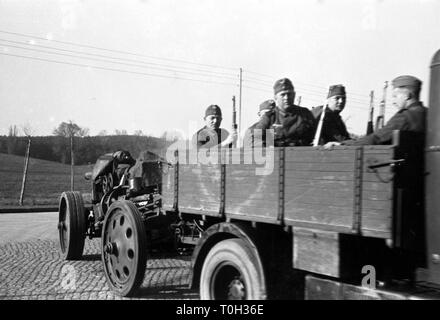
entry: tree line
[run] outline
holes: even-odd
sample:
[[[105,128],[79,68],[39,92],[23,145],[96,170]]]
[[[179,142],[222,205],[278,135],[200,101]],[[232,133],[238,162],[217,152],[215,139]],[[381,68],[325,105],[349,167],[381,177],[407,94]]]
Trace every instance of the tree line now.
[[[135,135],[129,135],[123,130],[116,132],[117,135],[88,136],[88,129],[79,126],[71,122],[68,123],[64,122],[53,131],[53,136],[32,136],[25,131],[25,136],[19,136],[17,126],[10,126],[8,136],[0,136],[0,153],[4,153],[22,156],[26,155],[26,149],[30,138],[31,140],[30,157],[46,160],[60,162],[66,164],[70,163],[70,153],[71,143],[73,141],[75,164],[80,165],[95,163],[98,157],[106,153],[110,153],[119,150],[128,150],[135,159],[141,151],[148,150],[161,155],[165,154],[166,148],[171,142],[163,138],[152,137],[143,135],[139,132]]]

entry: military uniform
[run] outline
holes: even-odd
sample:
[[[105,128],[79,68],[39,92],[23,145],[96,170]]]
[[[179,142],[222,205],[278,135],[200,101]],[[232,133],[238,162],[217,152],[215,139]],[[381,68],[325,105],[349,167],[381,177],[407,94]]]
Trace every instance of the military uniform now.
[[[282,104],[286,107],[282,110],[279,105],[271,112],[265,113],[255,125],[254,129],[262,130],[263,140],[254,138],[254,146],[264,146],[264,140],[266,129],[273,129],[274,139],[275,146],[307,146],[312,144],[315,126],[315,120],[310,110],[293,104],[295,92],[292,82],[288,78],[283,78],[276,81],[273,88],[274,90],[275,100],[280,100],[285,99],[282,95],[287,96],[287,101],[277,102]]]
[[[313,140],[315,128],[315,121],[311,112],[306,108],[294,105],[288,107],[283,111],[277,108],[271,113],[267,113],[263,115],[259,122],[255,124],[255,129],[259,129],[263,130],[263,138],[266,129],[273,129],[273,125],[280,125],[279,130],[275,129],[274,132],[274,142],[275,146],[307,146],[311,144]],[[262,145],[255,141],[254,141],[254,145]]]
[[[424,133],[426,126],[426,112],[427,108],[423,106],[421,102],[416,102],[407,107],[400,110],[391,118],[384,127],[371,134],[356,140],[346,140],[341,143],[345,145],[368,145],[391,144],[393,130],[397,130]]]
[[[229,135],[229,132],[226,130],[221,128],[217,129],[213,129],[207,128],[206,126],[197,131],[193,138],[198,148],[202,147],[205,148],[211,148],[222,143]]]
[[[393,130],[405,131],[419,133],[424,133],[426,129],[426,115],[427,109],[420,101],[416,101],[408,105],[401,108],[387,123],[384,127],[371,134],[357,140],[351,140],[343,141],[343,145],[359,145],[392,144],[392,136]],[[411,89],[412,92],[418,92],[414,100],[418,100],[418,96],[421,86],[421,81],[413,76],[399,76],[392,81],[393,87],[396,88],[406,88]]]
[[[256,122],[247,129],[244,136],[243,141],[243,146],[246,148],[250,148],[254,147],[255,136],[255,132],[254,131],[259,122]],[[271,115],[273,115],[273,110],[276,108],[275,101],[271,100],[267,100],[260,104],[259,109],[259,114],[261,113],[260,112],[264,111],[268,112],[270,110],[271,112],[272,110]],[[262,141],[260,141],[259,145],[263,147],[266,147],[266,131],[262,130],[260,137],[262,138]]]
[[[220,128],[210,128],[205,125],[205,126],[196,132],[192,139],[192,145],[198,148],[211,148],[220,144],[228,138],[229,134],[227,130]],[[215,116],[219,118],[219,122],[218,127],[221,123],[222,113],[220,107],[216,105],[210,105],[206,110],[204,120],[209,116]],[[233,145],[231,144],[228,146],[230,147]]]
[[[321,134],[319,144],[321,145],[331,141],[335,141],[340,142],[349,139],[350,137],[345,124],[340,116],[339,112],[334,112],[326,108],[326,113],[323,122]],[[319,106],[312,109],[312,113],[316,121],[316,125],[319,123],[322,113],[323,106]]]

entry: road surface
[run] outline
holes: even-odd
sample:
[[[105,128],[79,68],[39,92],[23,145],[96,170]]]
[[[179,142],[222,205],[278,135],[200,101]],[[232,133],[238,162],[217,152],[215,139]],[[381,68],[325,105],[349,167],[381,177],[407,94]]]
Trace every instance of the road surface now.
[[[62,299],[93,300],[97,299],[110,300],[129,299],[120,297],[111,291],[107,286],[100,258],[100,239],[87,240],[82,261],[63,261],[59,249],[57,227],[58,213],[51,212],[27,213],[0,214],[0,299],[24,299],[53,300]],[[147,269],[144,280],[138,295],[132,299],[198,299],[198,293],[188,288],[190,272],[190,256],[152,256],[147,262]]]

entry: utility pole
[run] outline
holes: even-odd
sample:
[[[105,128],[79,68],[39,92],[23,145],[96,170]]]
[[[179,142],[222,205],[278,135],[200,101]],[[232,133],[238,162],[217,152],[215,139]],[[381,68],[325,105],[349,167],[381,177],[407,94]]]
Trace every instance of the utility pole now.
[[[74,154],[73,137],[74,136],[73,132],[71,132],[70,137],[71,161],[71,191],[74,191]]]
[[[19,205],[21,206],[23,205],[23,201],[25,189],[25,187],[27,176],[28,167],[30,154],[31,137],[29,135],[28,137],[28,143],[25,158],[25,163],[23,175],[21,192],[20,194]]]
[[[241,67],[240,69],[239,86],[239,117],[238,131],[237,133],[239,138],[242,127],[241,121],[242,117],[242,75],[243,71]]]
[[[237,128],[236,113],[236,99],[235,94],[232,98],[233,106],[233,110],[232,123],[233,129],[236,133],[237,132]],[[234,145],[233,143],[233,148],[236,148],[237,146],[237,141],[235,141]]]

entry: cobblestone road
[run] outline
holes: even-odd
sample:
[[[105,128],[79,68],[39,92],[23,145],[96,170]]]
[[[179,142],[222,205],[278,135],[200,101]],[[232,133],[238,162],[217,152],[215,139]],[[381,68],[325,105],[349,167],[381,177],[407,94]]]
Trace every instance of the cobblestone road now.
[[[100,258],[100,239],[87,240],[82,261],[63,261],[59,251],[56,229],[57,214],[41,214],[29,213],[27,214],[6,214],[0,215],[0,299],[67,299],[90,300],[98,299],[109,300],[124,299],[113,293],[107,286]],[[137,296],[130,299],[198,299],[198,293],[188,288],[190,269],[190,256],[151,256],[147,263],[147,268],[144,280]]]

